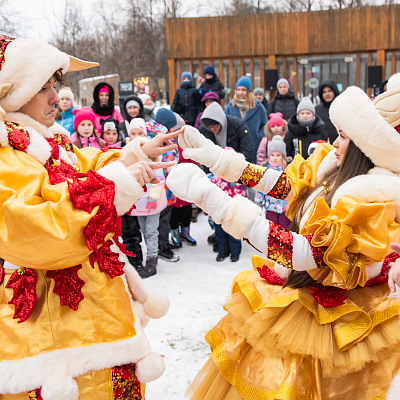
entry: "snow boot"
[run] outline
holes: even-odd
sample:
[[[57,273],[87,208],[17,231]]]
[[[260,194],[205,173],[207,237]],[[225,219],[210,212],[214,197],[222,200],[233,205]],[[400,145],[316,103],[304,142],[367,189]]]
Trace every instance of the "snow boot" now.
[[[180,258],[168,247],[164,247],[160,248],[158,253],[159,257],[166,261],[171,262],[175,262],[179,261]]]
[[[192,246],[196,246],[197,244],[196,240],[191,237],[190,234],[190,226],[186,227],[181,227],[181,239],[183,239],[188,244]]]
[[[181,232],[180,234],[179,228],[175,228],[177,229],[171,229],[171,240],[175,248],[179,248],[182,247]]]
[[[146,261],[146,265],[140,269],[137,270],[137,271],[141,278],[146,278],[155,275],[157,272],[156,266],[157,268],[158,258],[156,257],[147,257]]]

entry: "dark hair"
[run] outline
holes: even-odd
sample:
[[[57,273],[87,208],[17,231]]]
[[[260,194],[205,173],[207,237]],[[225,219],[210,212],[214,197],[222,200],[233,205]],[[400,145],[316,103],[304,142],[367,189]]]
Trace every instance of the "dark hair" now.
[[[335,167],[327,171],[321,178],[314,187],[307,189],[294,205],[296,209],[294,217],[290,226],[290,230],[299,234],[300,226],[300,222],[305,212],[304,208],[307,200],[317,189],[321,187],[322,182],[326,181],[331,190],[325,197],[326,202],[330,206],[334,194],[341,185],[350,179],[357,176],[365,174],[375,166],[370,159],[350,140],[342,163],[339,168]],[[299,288],[309,286],[316,282],[306,271],[297,271],[291,270],[284,286],[288,286],[294,288]]]
[[[65,78],[61,68],[54,72],[53,77],[55,78],[56,82],[60,84],[60,85],[64,85],[65,83]]]

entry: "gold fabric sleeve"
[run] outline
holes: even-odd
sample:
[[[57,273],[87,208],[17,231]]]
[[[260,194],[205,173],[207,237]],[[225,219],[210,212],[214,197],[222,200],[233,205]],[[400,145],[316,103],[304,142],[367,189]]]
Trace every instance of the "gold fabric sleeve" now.
[[[89,251],[86,245],[84,230],[90,220],[99,208],[95,207],[91,213],[76,209],[71,202],[67,182],[51,185],[45,167],[24,152],[16,151],[11,148],[1,148],[0,153],[0,158],[2,169],[0,176],[0,257],[16,265],[30,268],[50,270],[65,268],[80,264],[89,256]],[[80,171],[85,172],[90,169],[98,169],[107,164],[118,159],[119,151],[111,151],[104,153],[95,149],[76,150]]]
[[[315,201],[310,213],[309,217],[300,233],[305,235],[314,234],[310,244],[317,247],[327,246],[324,256],[324,260],[327,265],[323,268],[307,271],[313,278],[320,281],[325,285],[334,286],[348,290],[354,288],[358,285],[364,286],[368,279],[365,270],[365,265],[381,261],[391,252],[389,243],[398,241],[400,237],[400,224],[395,221],[396,211],[396,206],[394,202],[375,203],[366,203],[349,196],[343,196],[331,211],[324,199],[320,198]]]

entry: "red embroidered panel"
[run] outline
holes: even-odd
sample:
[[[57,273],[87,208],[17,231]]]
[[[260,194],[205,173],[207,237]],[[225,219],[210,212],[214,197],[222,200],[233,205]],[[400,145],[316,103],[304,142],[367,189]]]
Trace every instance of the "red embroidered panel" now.
[[[27,130],[19,124],[12,122],[4,121],[8,136],[9,143],[14,149],[19,150],[25,152],[30,143],[30,136]]]
[[[112,368],[112,384],[114,399],[117,400],[144,400],[144,397],[142,397],[140,383],[137,379],[135,373],[135,364],[126,364],[128,365],[119,366]]]
[[[289,269],[293,269],[292,261],[293,249],[293,237],[292,232],[286,230],[280,226],[270,221],[269,224],[270,229],[268,237],[268,258]]]
[[[335,287],[328,286],[324,286],[321,284],[316,284],[310,287],[312,296],[316,299],[318,303],[325,307],[333,307],[338,306],[343,304],[347,298],[344,294],[346,290]]]

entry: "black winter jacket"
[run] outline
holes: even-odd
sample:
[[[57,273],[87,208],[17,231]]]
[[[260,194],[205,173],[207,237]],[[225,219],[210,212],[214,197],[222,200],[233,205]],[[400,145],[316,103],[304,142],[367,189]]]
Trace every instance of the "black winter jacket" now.
[[[224,99],[225,95],[225,89],[223,83],[219,80],[218,76],[215,81],[213,83],[209,83],[206,81],[203,82],[200,87],[199,90],[200,97],[202,97],[206,92],[211,91],[216,92],[221,100]]]
[[[140,106],[140,108],[139,115],[134,118],[140,118],[144,119],[145,118],[144,111],[144,107],[142,102],[139,97],[135,95],[131,95],[125,99],[123,104],[123,108],[121,112],[124,118],[124,121],[119,124],[118,127],[118,131],[119,135],[127,137],[129,136],[129,133],[127,129],[127,126],[133,118],[127,113],[126,109],[126,105],[130,100],[134,100],[138,102]]]
[[[289,118],[288,125],[288,132],[286,132],[284,140],[286,145],[286,149],[287,157],[293,157],[298,154],[302,155],[304,159],[308,159],[308,149],[311,143],[318,140],[328,141],[328,137],[325,131],[325,125],[321,118],[317,116],[312,126],[308,128],[301,126],[297,120],[297,115],[295,114]]]
[[[227,146],[233,148],[236,152],[244,154],[246,160],[250,162],[252,158],[254,150],[254,146],[252,137],[250,132],[245,122],[241,119],[237,117],[231,116],[226,116],[227,122]],[[205,137],[211,140],[214,144],[218,144],[215,137],[214,133],[207,129],[202,125],[199,130]]]
[[[325,129],[327,134],[329,138],[329,142],[332,144],[336,139],[338,135],[337,131],[335,127],[331,121],[329,115],[329,109],[332,102],[327,102],[323,99],[322,94],[323,88],[328,87],[332,89],[335,95],[335,99],[339,94],[338,90],[337,85],[334,80],[324,80],[321,84],[319,88],[319,96],[321,103],[316,106],[316,114],[324,121],[325,125]]]
[[[194,88],[193,84],[182,84],[180,88],[176,91],[174,99],[171,108],[172,111],[178,113],[184,119],[185,123],[194,126],[197,116],[200,111],[200,96],[198,90]]]
[[[284,95],[277,93],[274,100],[273,100],[268,104],[268,108],[267,112],[268,116],[272,113],[280,112],[283,116],[284,121],[285,119],[287,122],[292,115],[297,113],[297,107],[300,101],[295,97],[293,93],[289,91],[289,92]]]

